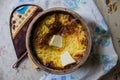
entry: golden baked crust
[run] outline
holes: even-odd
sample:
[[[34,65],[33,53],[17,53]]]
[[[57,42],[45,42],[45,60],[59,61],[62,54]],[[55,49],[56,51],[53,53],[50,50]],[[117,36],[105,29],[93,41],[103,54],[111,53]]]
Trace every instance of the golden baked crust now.
[[[43,65],[56,69],[61,69],[65,68],[63,67],[61,62],[60,55],[64,53],[66,51],[68,51],[72,57],[73,58],[77,61],[77,60],[81,58],[86,50],[88,42],[86,37],[86,33],[84,29],[80,23],[79,21],[78,21],[68,14],[58,13],[60,14],[53,14],[49,15],[46,17],[41,21],[40,22],[37,26],[38,27],[34,30],[33,34],[33,38],[32,41],[33,47],[35,51],[35,52],[42,63]],[[63,37],[62,46],[63,44],[62,48],[55,47],[53,46],[49,46],[48,43],[51,38],[54,35],[61,35]]]

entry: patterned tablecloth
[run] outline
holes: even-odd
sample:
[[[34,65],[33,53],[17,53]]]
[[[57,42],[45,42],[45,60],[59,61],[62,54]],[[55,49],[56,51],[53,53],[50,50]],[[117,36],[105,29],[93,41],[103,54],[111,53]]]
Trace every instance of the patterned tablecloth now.
[[[110,34],[109,33],[108,28],[105,22],[103,17],[101,15],[93,0],[16,0],[10,1],[9,0],[6,2],[4,1],[0,1],[0,9],[2,13],[1,15],[0,24],[0,42],[1,40],[0,47],[0,80],[6,80],[8,79],[4,76],[8,76],[10,80],[14,80],[18,79],[17,77],[15,78],[10,76],[13,76],[14,74],[18,72],[14,72],[12,71],[14,70],[9,67],[16,61],[14,49],[11,41],[9,29],[9,18],[10,14],[14,8],[21,4],[26,4],[30,3],[35,4],[41,6],[44,10],[49,8],[56,7],[64,7],[73,10],[79,14],[85,19],[89,26],[93,35],[93,45],[96,45],[96,40],[101,37],[102,37],[101,42],[98,44],[99,46],[97,51],[92,53],[92,55],[85,65],[75,72],[65,75],[55,75],[47,73],[46,73],[39,79],[42,80],[95,80],[97,79],[108,72],[109,71],[117,64],[118,58],[118,57],[113,47],[113,46]],[[20,74],[19,79],[20,77],[24,76],[25,78],[21,78],[29,80],[27,79],[34,80],[30,78],[26,78],[24,74],[23,76],[22,74],[25,69],[25,73],[28,73],[28,75],[35,76],[37,75],[35,74],[31,74],[28,72],[26,71],[31,71],[34,73],[40,74],[38,73],[40,72],[34,72],[30,65],[26,67],[25,63],[23,61],[24,65],[20,65],[22,66],[22,71],[18,70],[20,71],[20,73],[16,74],[18,76],[18,74]],[[12,75],[9,75],[7,74],[11,72],[13,72]],[[43,71],[41,71],[42,73],[43,75]],[[12,58],[9,58],[10,57]],[[6,62],[7,61],[9,62]]]

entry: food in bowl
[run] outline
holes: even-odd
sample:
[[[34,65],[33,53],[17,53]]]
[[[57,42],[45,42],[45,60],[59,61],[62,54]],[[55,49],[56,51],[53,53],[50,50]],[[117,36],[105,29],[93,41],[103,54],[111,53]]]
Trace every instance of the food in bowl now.
[[[33,30],[32,38],[31,43],[32,41],[32,47],[39,60],[43,65],[53,69],[64,69],[68,68],[68,66],[78,63],[78,62],[85,54],[86,49],[87,51],[88,41],[87,34],[85,30],[80,21],[75,18],[69,14],[67,13],[53,13],[48,15],[38,22],[38,23],[34,31]]]

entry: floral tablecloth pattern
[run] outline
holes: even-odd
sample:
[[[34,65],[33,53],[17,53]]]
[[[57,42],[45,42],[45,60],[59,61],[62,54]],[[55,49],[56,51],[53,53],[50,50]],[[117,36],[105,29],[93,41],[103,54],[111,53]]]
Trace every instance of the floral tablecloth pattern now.
[[[10,7],[11,13],[13,9],[19,5],[24,4],[34,4],[38,5],[44,9],[45,10],[49,8],[56,7],[63,7],[68,8],[76,12],[82,16],[88,24],[91,30],[93,41],[93,46],[96,45],[96,41],[99,37],[103,37],[101,40],[100,44],[99,42],[99,47],[97,51],[95,53],[93,52],[95,56],[91,56],[91,58],[87,61],[85,65],[83,66],[78,70],[70,74],[64,75],[55,75],[47,73],[46,72],[40,80],[96,80],[101,76],[105,74],[109,71],[117,64],[118,58],[118,57],[114,49],[111,36],[110,35],[108,28],[104,19],[100,13],[93,0],[15,0],[10,3]],[[2,47],[0,47],[0,51],[3,50]],[[0,27],[0,33],[2,29],[2,28],[3,27]],[[3,36],[1,37],[0,38],[1,41],[4,36]],[[2,9],[3,11],[5,7],[3,7]],[[103,36],[105,35],[108,35],[104,37]],[[3,26],[3,25],[4,24],[0,25],[1,26]],[[2,46],[2,44],[0,45],[1,46]],[[10,13],[9,14],[10,16]]]

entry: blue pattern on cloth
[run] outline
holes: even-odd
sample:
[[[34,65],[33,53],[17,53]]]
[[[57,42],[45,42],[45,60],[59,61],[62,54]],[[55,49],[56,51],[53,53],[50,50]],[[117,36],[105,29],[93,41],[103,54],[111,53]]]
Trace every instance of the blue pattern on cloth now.
[[[35,0],[26,0],[28,1],[24,0],[19,0],[19,3],[29,2],[33,2]]]
[[[19,0],[19,2],[24,2],[24,0]]]
[[[105,73],[106,73],[116,65],[116,61],[110,59],[108,55],[104,54],[101,55],[101,56],[103,60],[104,64],[104,65],[103,69]]]
[[[72,80],[76,79],[71,75],[70,78]]]
[[[110,44],[110,40],[108,39],[106,39],[102,41],[101,44],[103,47],[108,47]]]
[[[65,7],[73,10],[78,9],[78,5],[82,4],[87,4],[86,0],[85,1],[83,0],[64,0],[64,5]],[[79,3],[80,3],[81,4],[79,4]]]
[[[30,6],[24,6],[20,8],[15,11],[20,14],[24,14],[28,8]]]
[[[64,5],[68,8],[73,10],[78,8],[77,2],[79,1],[73,0],[64,0]]]
[[[78,80],[74,78],[76,77],[72,77],[74,76],[71,74],[61,75],[57,75],[51,74],[46,72],[40,80]]]
[[[92,59],[86,63],[87,64],[83,66],[78,70],[70,74],[62,75],[56,75],[48,73],[45,72],[45,73],[41,78],[40,80],[96,80],[103,75],[110,71],[117,63],[118,57],[113,47],[111,36],[110,36],[102,39],[101,43],[99,43],[99,48],[95,48],[100,50],[96,52],[94,57],[92,58],[95,58],[96,63],[93,63]],[[44,9],[50,8],[53,7],[65,7],[75,11],[76,12],[82,16],[88,24],[91,23],[92,23],[92,27],[91,24],[89,27],[93,30],[90,32],[94,33],[92,35],[93,45],[95,45],[98,38],[99,37],[103,35],[106,35],[109,31],[108,32],[108,27],[103,17],[100,13],[93,0],[50,0],[52,1],[46,0],[18,0],[17,6],[21,4],[30,3],[34,4],[33,3],[40,6]],[[18,13],[22,14],[26,13],[24,11],[28,8],[24,8],[23,11],[17,11]],[[12,10],[15,6],[15,5],[11,7],[13,7]]]
[[[66,76],[64,75],[65,76],[61,76],[61,80],[66,80]]]
[[[85,0],[80,0],[81,2],[81,4],[87,4],[87,1]]]
[[[51,80],[58,80],[56,78],[52,78]]]

